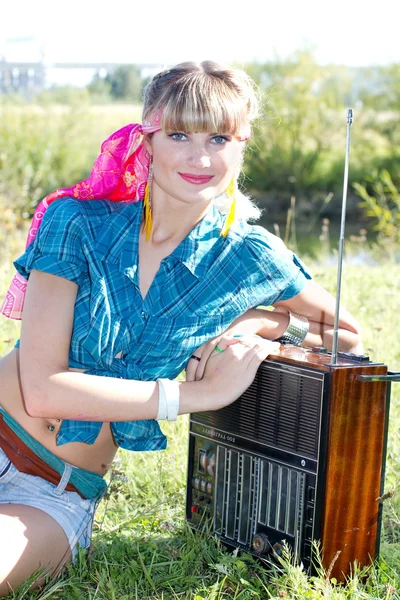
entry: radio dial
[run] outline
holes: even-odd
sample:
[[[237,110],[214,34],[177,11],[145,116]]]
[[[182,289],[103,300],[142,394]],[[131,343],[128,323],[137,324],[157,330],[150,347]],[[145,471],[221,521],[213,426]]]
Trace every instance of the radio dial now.
[[[266,553],[270,550],[271,546],[267,535],[263,533],[257,533],[253,538],[252,543],[252,547],[254,551],[257,555],[261,555]]]

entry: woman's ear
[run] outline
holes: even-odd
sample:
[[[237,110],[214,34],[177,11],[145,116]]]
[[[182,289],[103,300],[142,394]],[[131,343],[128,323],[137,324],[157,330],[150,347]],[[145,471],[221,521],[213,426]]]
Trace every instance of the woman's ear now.
[[[145,134],[143,140],[143,144],[147,153],[151,156],[153,155],[152,146],[151,141],[152,143],[152,134]]]

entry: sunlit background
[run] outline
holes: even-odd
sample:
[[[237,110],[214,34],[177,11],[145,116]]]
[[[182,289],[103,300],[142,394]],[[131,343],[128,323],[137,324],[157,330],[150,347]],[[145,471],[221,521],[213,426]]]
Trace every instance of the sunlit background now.
[[[397,192],[400,175],[399,149],[400,145],[400,45],[398,41],[398,5],[392,0],[378,2],[305,0],[221,0],[183,1],[72,0],[63,3],[55,0],[3,2],[0,18],[0,105],[4,115],[0,139],[0,193],[25,219],[46,193],[86,177],[101,141],[125,123],[139,120],[143,90],[150,77],[161,69],[183,61],[209,59],[243,67],[260,86],[263,96],[263,114],[252,135],[241,184],[265,210],[261,224],[273,229],[297,250],[316,256],[322,239],[328,251],[336,244],[342,188],[347,106],[355,109],[350,170],[348,233],[360,241],[375,244],[379,236],[388,236],[397,243],[397,201],[392,192],[381,197],[377,189],[390,183]],[[1,155],[1,145],[9,150]]]
[[[82,86],[92,78],[95,69],[73,67],[80,63],[98,65],[102,63],[134,63],[155,68],[185,60],[211,59],[226,62],[263,62],[277,57],[285,58],[300,48],[310,49],[318,63],[343,65],[355,67],[386,64],[399,61],[398,22],[396,15],[396,3],[391,0],[367,2],[361,0],[328,2],[321,0],[245,0],[204,0],[192,3],[184,0],[156,1],[115,0],[108,2],[103,1],[73,0],[64,3],[56,0],[20,0],[16,2],[4,2],[1,10],[0,29],[0,58],[9,62],[43,62],[46,66],[46,85],[71,83]]]

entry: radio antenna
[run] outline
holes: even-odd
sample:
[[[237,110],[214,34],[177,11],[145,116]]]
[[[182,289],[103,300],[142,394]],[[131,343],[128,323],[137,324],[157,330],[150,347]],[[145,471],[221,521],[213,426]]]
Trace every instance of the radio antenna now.
[[[352,109],[348,109],[347,114],[347,129],[346,150],[344,175],[343,194],[341,216],[341,221],[339,243],[337,281],[336,302],[335,311],[332,352],[332,364],[337,364],[338,348],[339,311],[340,309],[341,283],[342,275],[343,252],[344,242],[345,223],[346,211],[347,193],[348,183],[348,175],[350,148],[350,141],[351,127],[353,120],[353,113]]]

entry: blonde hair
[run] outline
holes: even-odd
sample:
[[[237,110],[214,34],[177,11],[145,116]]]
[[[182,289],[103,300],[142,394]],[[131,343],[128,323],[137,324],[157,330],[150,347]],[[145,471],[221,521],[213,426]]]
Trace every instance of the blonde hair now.
[[[259,107],[258,90],[252,79],[243,70],[222,66],[212,61],[205,61],[200,63],[186,62],[177,65],[156,75],[146,88],[144,97],[143,120],[160,111],[161,115],[161,126],[164,131],[204,132],[228,133],[234,136],[241,136],[257,116]],[[238,189],[236,193],[237,209],[236,213],[239,220],[259,219],[260,211],[247,196]],[[224,192],[214,200],[216,207],[225,215],[229,210],[231,199]]]

